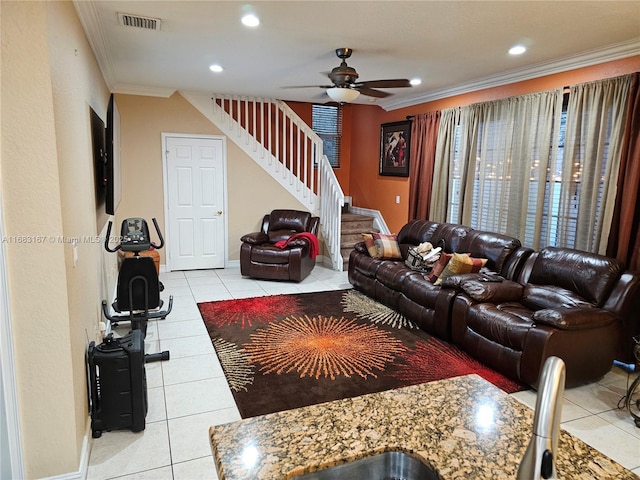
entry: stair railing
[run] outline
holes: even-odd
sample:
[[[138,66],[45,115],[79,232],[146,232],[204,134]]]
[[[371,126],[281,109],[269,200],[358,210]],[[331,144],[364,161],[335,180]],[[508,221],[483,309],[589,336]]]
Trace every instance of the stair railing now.
[[[331,259],[332,269],[342,271],[343,269],[343,260],[340,249],[341,235],[341,218],[342,208],[344,204],[344,194],[340,186],[333,169],[326,155],[322,155],[319,168],[320,188],[322,195],[320,198],[320,214],[322,229],[322,234]]]
[[[322,235],[330,253],[332,268],[342,270],[342,262],[339,251],[340,237],[340,213],[345,198],[329,162],[323,163],[323,150],[321,138],[283,101],[263,98],[216,94],[212,96],[186,92],[180,93],[248,155],[315,215],[319,215]],[[328,202],[337,202],[331,207]]]

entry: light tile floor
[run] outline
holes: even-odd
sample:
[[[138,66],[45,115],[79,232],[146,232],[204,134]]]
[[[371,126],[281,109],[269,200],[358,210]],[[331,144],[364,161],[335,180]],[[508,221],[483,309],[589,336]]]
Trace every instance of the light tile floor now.
[[[198,302],[278,294],[333,290],[350,288],[346,272],[336,272],[318,265],[308,278],[297,284],[254,280],[242,277],[238,268],[162,273],[161,280],[165,286],[163,298],[174,295],[174,309],[167,319],[149,322],[145,345],[147,354],[169,349],[172,358],[168,361],[146,364],[149,406],[145,431],[138,433],[123,431],[104,432],[101,438],[92,441],[87,479],[188,480],[217,478],[208,439],[208,426],[240,420],[240,416],[197,308]],[[599,383],[566,390],[562,414],[563,428],[604,453],[640,476],[640,429],[635,426],[628,413],[616,407],[627,388],[628,374],[615,366]],[[532,390],[513,394],[516,399],[534,408],[536,396]],[[119,328],[124,335],[128,328],[123,324]]]

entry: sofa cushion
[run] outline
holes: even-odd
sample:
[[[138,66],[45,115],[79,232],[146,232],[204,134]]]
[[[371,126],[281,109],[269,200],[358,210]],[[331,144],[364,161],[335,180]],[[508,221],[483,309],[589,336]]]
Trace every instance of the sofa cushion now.
[[[287,240],[292,236],[299,232],[295,230],[283,229],[278,230],[270,230],[267,234],[269,238],[269,243],[275,243],[280,241]]]
[[[470,227],[457,224],[440,224],[429,241],[435,246],[441,246],[444,244],[443,250],[448,253],[461,252],[468,252],[463,247],[466,238],[472,230]]]
[[[376,258],[377,258],[377,250],[373,237],[374,236],[370,233],[363,233],[362,236],[365,245],[368,253],[371,257]]]
[[[406,244],[410,246],[414,246],[430,240],[434,232],[440,224],[424,220],[412,220],[403,226],[398,233],[397,239],[400,245]]]
[[[288,264],[291,258],[291,250],[278,248],[270,245],[261,245],[253,248],[251,256],[251,263],[277,264]]]
[[[509,256],[515,251],[521,247],[521,242],[517,239],[503,234],[472,230],[465,238],[458,251],[468,252],[473,257],[488,258],[487,267],[496,272],[501,272]]]
[[[486,303],[474,304],[469,310],[467,317],[467,326],[483,337],[497,344],[519,351],[523,350],[527,335],[533,324],[532,319],[513,314],[510,311],[497,308],[494,304]]]
[[[577,294],[570,290],[552,285],[538,285],[530,284],[525,285],[522,299],[522,303],[533,310],[564,307],[579,307],[584,308],[594,306],[586,301]]]
[[[499,304],[510,301],[516,302],[522,298],[524,287],[519,283],[507,280],[500,282],[491,282],[475,280],[466,280],[461,282],[460,286],[463,291],[476,302],[490,302],[495,304]]]
[[[405,277],[414,271],[410,269],[403,262],[395,261],[381,261],[381,264],[376,273],[376,278],[377,282],[389,288],[398,292],[401,292],[403,287],[402,285]]]
[[[557,286],[574,292],[586,301],[595,305],[601,307],[609,295],[613,286],[620,276],[624,268],[623,264],[618,260],[587,252],[565,248],[547,247],[539,252],[534,264],[528,281],[535,284]]]
[[[454,275],[479,272],[482,267],[487,263],[487,259],[483,258],[474,258],[467,254],[454,253],[444,269],[435,283],[436,285],[440,285],[444,279]]]
[[[372,233],[373,238],[376,249],[376,258],[385,259],[401,259],[402,257],[397,240],[397,236],[394,234],[389,234]]]
[[[273,210],[269,216],[269,230],[291,230],[298,232],[307,231],[312,217],[311,213],[307,212],[292,210]]]
[[[536,311],[533,316],[533,321],[565,330],[577,330],[587,328],[599,328],[611,324],[617,320],[616,315],[608,311],[591,307],[593,308],[569,308],[547,309]]]
[[[440,256],[438,260],[434,265],[430,272],[428,273],[427,278],[430,282],[435,283],[445,268],[447,264],[453,255],[448,253],[441,252]]]
[[[435,307],[438,296],[441,292],[441,289],[433,285],[423,273],[413,271],[404,278],[402,286],[402,292],[405,297],[429,309],[434,309]]]

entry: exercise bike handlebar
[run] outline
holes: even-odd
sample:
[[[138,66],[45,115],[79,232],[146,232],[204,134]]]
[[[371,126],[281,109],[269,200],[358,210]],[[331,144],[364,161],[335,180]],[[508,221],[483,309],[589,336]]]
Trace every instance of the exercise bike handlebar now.
[[[110,248],[109,243],[111,236],[112,223],[111,219],[108,223],[108,227],[107,230],[104,244],[105,250],[111,253],[115,253],[116,252],[122,248],[122,244],[118,244],[115,248]]]
[[[155,242],[150,242],[152,247],[157,250],[161,249],[164,245],[164,240],[158,225],[156,218],[154,217],[152,220],[158,236],[160,241],[159,245],[154,243]]]
[[[144,226],[144,233],[142,242],[135,240],[133,244],[130,239],[125,233],[125,227],[123,224],[123,232],[118,245],[112,248],[109,244],[110,243],[112,226],[113,222],[111,220],[108,222],[108,226],[104,243],[105,250],[111,253],[114,253],[120,250],[138,252],[151,247],[158,250],[164,247],[165,242],[158,224],[156,218],[152,218],[153,223],[157,234],[159,238],[159,243],[157,244],[151,241],[148,227]],[[123,249],[123,242],[127,243]]]

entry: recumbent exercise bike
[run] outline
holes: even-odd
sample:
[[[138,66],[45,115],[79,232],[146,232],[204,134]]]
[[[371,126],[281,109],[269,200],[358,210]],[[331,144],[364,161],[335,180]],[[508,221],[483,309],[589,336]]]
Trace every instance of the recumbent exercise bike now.
[[[163,304],[159,292],[163,290],[153,258],[139,254],[151,248],[160,249],[165,245],[155,217],[153,222],[160,241],[158,245],[151,241],[147,222],[141,218],[127,218],[122,222],[120,242],[114,249],[109,246],[112,222],[109,222],[104,247],[112,254],[119,251],[132,252],[134,256],[125,256],[119,269],[116,298],[112,305],[115,314],[111,314],[106,300],[102,302],[103,313],[114,327],[123,321],[131,321],[131,330],[127,335],[115,338],[113,332],[109,333],[100,345],[90,342],[86,356],[92,437],[99,438],[104,430],[130,428],[134,433],[145,429],[148,401],[145,364],[151,362],[169,360],[169,351],[145,355],[145,339],[148,320],[152,318],[164,318],[171,312],[173,299],[170,295],[167,310],[161,310]]]
[[[115,253],[121,250],[125,252],[132,252],[134,256],[125,256],[119,269],[115,302],[111,305],[116,314],[110,312],[107,301],[102,301],[102,307],[105,317],[110,320],[112,326],[116,326],[121,322],[130,321],[132,330],[141,330],[143,337],[146,336],[147,325],[148,319],[164,319],[171,312],[173,304],[173,296],[170,296],[167,309],[162,311],[163,303],[160,297],[160,293],[163,289],[152,257],[140,255],[140,252],[148,250],[152,247],[157,250],[163,248],[164,240],[155,218],[152,219],[160,243],[156,244],[151,241],[148,225],[145,219],[136,217],[123,220],[121,227],[120,243],[113,248],[109,246],[112,224],[109,220],[104,246],[108,252]],[[157,358],[164,360],[168,359],[168,352],[162,352],[166,354],[166,358]],[[147,358],[147,362],[152,359]]]

